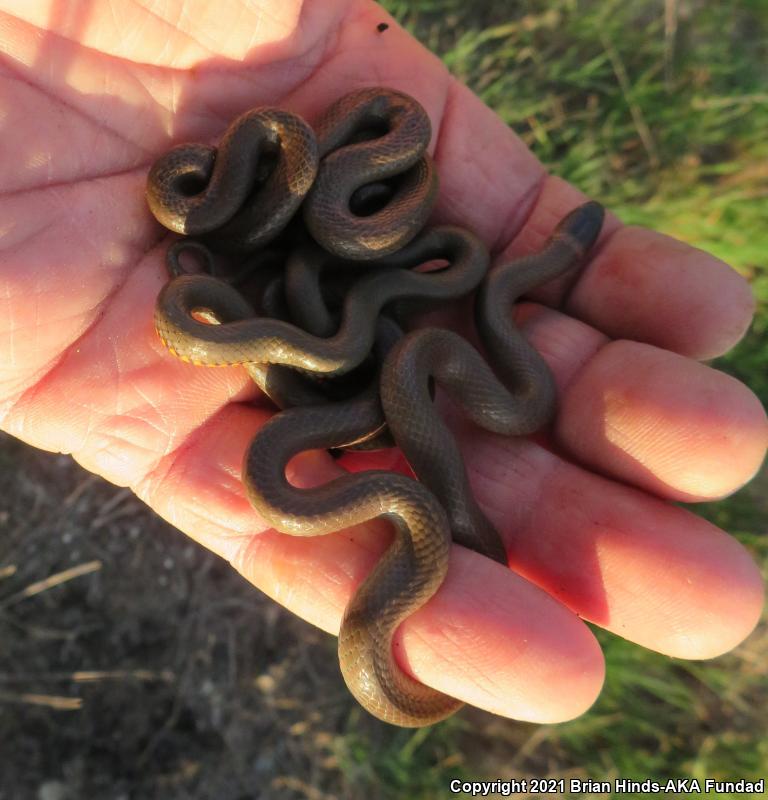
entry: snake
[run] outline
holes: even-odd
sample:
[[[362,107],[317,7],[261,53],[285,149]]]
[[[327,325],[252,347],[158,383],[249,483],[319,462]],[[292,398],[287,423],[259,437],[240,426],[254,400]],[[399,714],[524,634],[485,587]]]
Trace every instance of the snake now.
[[[185,143],[175,146],[154,162],[148,174],[146,196],[150,210],[158,221],[170,230],[190,236],[205,235],[220,248],[237,252],[249,252],[257,249],[283,231],[295,214],[315,180],[319,160],[316,137],[311,127],[297,115],[279,108],[258,107],[242,114],[229,125],[217,147],[195,143]]]
[[[155,306],[155,328],[168,350],[186,361],[211,366],[242,364],[282,408],[256,435],[243,456],[242,479],[249,500],[267,524],[294,536],[322,535],[379,517],[393,523],[394,542],[352,596],[338,631],[341,672],[354,697],[371,713],[385,721],[410,728],[431,724],[452,715],[463,703],[411,678],[395,661],[392,641],[400,624],[433,596],[446,575],[452,541],[507,565],[502,539],[474,501],[456,442],[432,407],[434,382],[450,392],[476,425],[497,433],[522,436],[548,425],[556,409],[556,386],[547,365],[511,322],[511,306],[520,296],[570,270],[585,257],[602,228],[602,206],[588,202],[564,218],[538,253],[502,263],[489,272],[489,252],[474,234],[452,225],[424,229],[437,196],[437,176],[427,149],[430,137],[429,117],[411,97],[393,90],[374,88],[356,91],[334,103],[316,124],[314,140],[298,116],[265,107],[242,115],[227,129],[218,148],[182,144],[156,162],[148,178],[147,199],[155,217],[172,230],[197,237],[226,252],[253,252],[282,232],[300,215],[316,244],[302,244],[291,253],[285,275],[270,284],[271,304],[288,318],[261,316],[231,283],[216,274],[210,256],[199,252],[207,274],[190,274],[176,265]],[[285,472],[291,457],[308,449],[382,445],[385,421],[419,480],[379,470],[344,475],[324,485],[303,490],[288,483]],[[461,336],[443,329],[423,328],[402,336],[380,313],[401,301],[416,301],[426,307],[476,290],[475,321],[487,360]],[[348,375],[365,360],[375,343],[379,358],[378,377],[353,396],[332,402],[305,378],[310,373],[331,377]],[[359,268],[336,316],[330,312],[319,280],[326,269],[354,269]],[[431,273],[414,270],[435,258],[448,265]]]
[[[472,494],[461,454],[455,439],[432,407],[432,381],[443,387],[477,426],[497,434],[519,436],[538,432],[554,418],[557,396],[553,375],[542,357],[527,341],[513,323],[511,307],[521,296],[573,269],[585,257],[600,233],[604,215],[602,205],[588,201],[563,218],[540,250],[533,254],[503,262],[489,272],[482,282],[476,298],[476,327],[488,356],[487,361],[466,339],[447,329],[424,328],[411,332],[393,346],[383,367],[381,381],[381,400],[389,429],[416,475],[431,490],[447,510],[454,541],[506,565],[508,558],[498,533],[482,511]]]
[[[403,247],[425,226],[437,198],[438,186],[437,174],[431,158],[426,152],[431,136],[431,123],[424,109],[410,96],[395,90],[374,87],[361,89],[346,95],[332,105],[316,123],[320,163],[317,177],[303,205],[304,219],[313,238],[329,252],[345,258],[364,260],[391,254]],[[394,192],[381,208],[363,216],[353,213],[355,194],[367,186],[383,184],[395,180]]]
[[[373,715],[387,722],[406,727],[420,727],[452,715],[462,703],[411,678],[396,664],[391,641],[399,625],[437,591],[447,573],[451,541],[450,528],[445,511],[431,492],[415,480],[399,474],[375,470],[341,476],[324,485],[308,489],[294,488],[285,477],[285,467],[292,456],[311,448],[332,448],[367,430],[378,412],[370,397],[363,396],[343,403],[292,409],[276,414],[262,427],[247,450],[243,465],[244,484],[250,501],[265,521],[279,530],[297,536],[322,535],[378,517],[389,519],[395,530],[394,541],[348,603],[340,626],[338,646],[339,661],[344,679],[355,698]]]

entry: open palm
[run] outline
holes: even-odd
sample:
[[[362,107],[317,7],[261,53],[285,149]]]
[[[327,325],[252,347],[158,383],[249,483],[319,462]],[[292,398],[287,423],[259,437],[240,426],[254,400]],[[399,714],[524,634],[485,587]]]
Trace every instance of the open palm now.
[[[0,105],[0,417],[5,430],[41,448],[72,453],[83,466],[135,492],[175,525],[220,555],[280,603],[325,629],[336,633],[346,601],[389,542],[388,526],[377,522],[317,539],[299,540],[265,529],[245,498],[239,476],[243,450],[270,413],[241,368],[209,370],[181,363],[168,355],[154,333],[151,310],[166,277],[163,263],[165,235],[145,208],[144,187],[148,165],[174,142],[214,140],[237,114],[256,105],[282,105],[312,120],[330,102],[358,86],[379,84],[407,91],[424,105],[433,120],[433,150],[442,181],[437,218],[471,227],[501,260],[537,248],[559,218],[582,199],[576,190],[546,172],[506,126],[370,0],[174,0],[114,0],[110,3],[0,0],[0,42],[3,89]],[[554,370],[561,397],[560,417],[548,442],[504,439],[452,421],[465,444],[467,466],[477,497],[506,540],[511,570],[456,546],[447,580],[436,597],[402,626],[396,642],[399,663],[418,679],[444,692],[503,715],[543,722],[564,720],[585,711],[603,684],[603,657],[583,617],[653,650],[685,658],[714,657],[739,643],[755,625],[762,603],[761,576],[745,551],[724,533],[668,501],[718,498],[741,486],[759,468],[768,437],[765,415],[754,395],[736,381],[697,362],[725,352],[744,334],[754,309],[749,289],[739,276],[715,258],[652,232],[623,226],[610,217],[594,258],[575,283],[550,288],[518,311],[524,330]],[[323,453],[309,453],[293,462],[291,480],[302,485],[324,482],[341,469]],[[396,454],[348,456],[350,468],[397,466]]]

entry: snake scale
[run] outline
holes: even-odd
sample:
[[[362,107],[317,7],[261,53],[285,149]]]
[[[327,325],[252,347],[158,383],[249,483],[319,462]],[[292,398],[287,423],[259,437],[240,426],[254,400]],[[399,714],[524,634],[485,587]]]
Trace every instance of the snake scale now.
[[[427,150],[432,135],[428,115],[414,99],[396,90],[375,87],[358,90],[335,101],[312,127],[292,112],[270,107],[251,109],[230,124],[217,147],[182,143],[161,156],[149,170],[147,201],[157,220],[174,232],[196,237],[172,244],[167,256],[171,278],[156,299],[155,330],[173,355],[201,365],[241,365],[281,408],[246,447],[242,479],[250,502],[269,526],[296,536],[318,536],[382,516],[393,524],[395,539],[347,605],[339,633],[339,664],[350,691],[371,714],[401,726],[425,726],[453,714],[462,703],[417,681],[402,670],[393,656],[392,640],[400,623],[434,596],[447,572],[452,541],[506,565],[503,542],[472,496],[458,444],[432,407],[435,383],[450,394],[474,423],[494,433],[525,436],[549,424],[556,410],[556,389],[547,365],[513,325],[511,307],[518,298],[581,263],[600,233],[604,213],[599,203],[587,202],[562,219],[540,252],[489,268],[490,255],[479,237],[457,226],[425,227],[438,195],[437,173]],[[294,455],[313,448],[388,447],[394,437],[419,480],[378,469],[343,475],[320,487],[298,489],[286,480],[286,465]],[[486,357],[455,332],[425,327],[402,334],[409,307],[431,307],[475,292],[475,323]],[[263,283],[259,300],[244,296],[240,282],[266,272],[277,251],[281,268]],[[237,280],[219,272],[213,251],[249,264]],[[186,247],[196,252],[203,270],[187,272],[178,257]]]

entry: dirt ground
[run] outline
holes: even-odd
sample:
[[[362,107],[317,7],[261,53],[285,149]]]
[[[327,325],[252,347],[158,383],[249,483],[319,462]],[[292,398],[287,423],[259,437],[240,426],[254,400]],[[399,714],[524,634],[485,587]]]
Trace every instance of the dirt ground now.
[[[350,725],[362,731],[374,745],[386,726],[365,719],[348,694],[338,671],[334,639],[295,618],[249,585],[227,565],[160,520],[129,492],[109,485],[79,468],[70,458],[34,450],[7,436],[0,435],[0,750],[0,800],[127,800],[191,798],[226,800],[349,797],[349,787],[339,767],[338,742]],[[40,586],[38,582],[81,565],[94,570],[72,577],[56,587]]]

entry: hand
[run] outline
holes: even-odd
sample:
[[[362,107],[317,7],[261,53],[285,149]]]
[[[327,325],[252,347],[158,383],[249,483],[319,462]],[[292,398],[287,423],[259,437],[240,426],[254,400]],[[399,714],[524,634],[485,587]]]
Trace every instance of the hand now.
[[[164,279],[165,236],[145,209],[144,186],[148,166],[175,141],[212,141],[237,114],[255,105],[281,105],[312,119],[333,100],[357,86],[379,84],[406,90],[427,107],[434,125],[433,147],[442,182],[438,217],[476,230],[501,260],[536,249],[563,214],[583,200],[576,189],[550,176],[500,120],[369,0],[277,0],[258,4],[226,0],[165,4],[166,19],[137,0],[63,7],[51,0],[21,4],[0,0],[4,78],[0,278],[0,410],[5,430],[39,447],[71,453],[86,468],[133,489],[165,518],[229,561],[257,586],[311,622],[336,633],[348,596],[387,546],[387,527],[378,522],[316,539],[295,539],[263,528],[246,499],[239,478],[243,449],[271,412],[245,402],[258,395],[241,368],[197,368],[172,359],[154,334],[151,309]],[[457,422],[477,498],[507,541],[512,570],[455,547],[448,578],[435,598],[400,628],[398,655],[401,665],[424,683],[496,713],[537,722],[559,722],[584,712],[600,691],[604,667],[600,648],[580,616],[648,648],[682,658],[711,658],[737,645],[756,624],[762,603],[761,576],[743,548],[723,532],[670,502],[720,498],[744,484],[760,466],[768,436],[765,413],[746,386],[698,362],[725,352],[744,334],[754,309],[746,281],[711,256],[650,231],[624,227],[609,217],[595,256],[571,288],[555,287],[518,310],[525,331],[555,372],[562,404],[551,447],[486,434]],[[295,461],[291,480],[304,485],[326,481],[340,470],[325,453],[308,453]],[[392,466],[396,456],[387,453],[351,459],[353,468]]]

